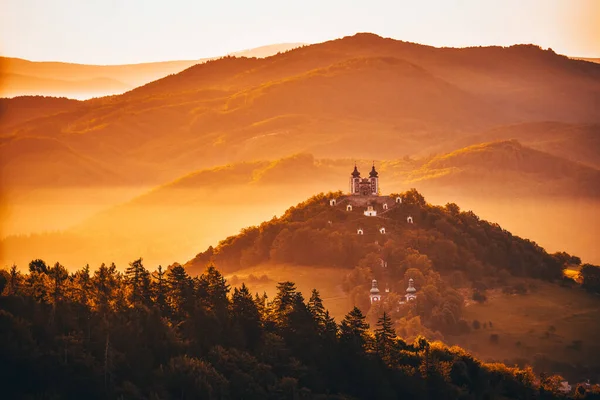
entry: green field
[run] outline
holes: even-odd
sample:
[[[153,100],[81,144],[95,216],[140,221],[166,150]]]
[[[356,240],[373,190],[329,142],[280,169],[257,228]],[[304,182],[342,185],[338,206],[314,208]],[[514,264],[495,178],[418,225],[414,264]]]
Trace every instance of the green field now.
[[[600,365],[600,345],[597,339],[600,335],[600,297],[585,292],[579,288],[567,288],[536,280],[524,280],[528,284],[532,284],[536,287],[524,295],[512,295],[490,292],[486,303],[482,304],[473,303],[465,307],[463,317],[470,323],[474,320],[480,321],[482,327],[468,334],[459,336],[446,336],[446,341],[465,348],[484,360],[504,360],[526,359],[530,362],[544,357],[573,366],[579,364],[592,367]],[[492,343],[489,337],[493,334],[498,334],[498,344]],[[484,321],[488,323],[487,329],[482,328]],[[488,321],[492,322],[491,329]]]

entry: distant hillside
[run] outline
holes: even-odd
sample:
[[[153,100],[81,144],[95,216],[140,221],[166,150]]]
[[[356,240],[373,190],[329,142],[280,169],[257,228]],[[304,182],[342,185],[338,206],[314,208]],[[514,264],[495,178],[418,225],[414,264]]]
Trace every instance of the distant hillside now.
[[[528,122],[499,126],[468,137],[462,138],[456,141],[456,147],[463,147],[473,143],[478,143],[503,140],[516,140],[526,146],[596,168],[600,168],[600,160],[598,156],[600,152],[600,124],[574,124],[552,121],[544,121],[542,122]]]
[[[207,58],[195,60],[184,60],[118,65],[89,65],[60,62],[32,61],[16,58],[0,57],[0,80],[2,84],[0,91],[0,97],[10,97],[28,95],[64,96],[73,98],[84,99],[124,93],[133,88],[168,75],[177,73],[196,64],[215,58]],[[235,52],[230,54],[241,57],[266,57],[301,46],[303,43],[283,43]]]
[[[585,61],[596,63],[600,63],[600,58],[591,58],[575,57],[571,57],[574,59]]]
[[[84,103],[72,99],[40,96],[24,96],[11,99],[0,98],[0,129],[4,128],[40,117],[47,116],[74,110]]]
[[[299,48],[262,59],[228,57],[200,64],[118,96],[88,101],[86,110],[58,115],[44,121],[44,129],[34,120],[0,132],[4,138],[42,135],[55,138],[83,156],[113,165],[129,178],[145,184],[161,184],[194,170],[233,162],[284,157],[299,152],[309,152],[320,158],[345,158],[392,159],[405,156],[420,156],[444,152],[488,140],[477,136],[497,127],[536,121],[553,120],[560,124],[596,124],[600,122],[596,99],[600,90],[600,66],[567,58],[534,46],[493,47],[457,49],[437,48],[383,38],[368,34],[359,35]],[[561,145],[555,131],[549,134],[557,144],[552,148],[559,153]],[[546,130],[541,127],[536,134],[538,143],[545,140]],[[594,155],[587,155],[587,163],[592,166]],[[572,147],[565,152],[574,155]]]
[[[512,140],[473,145],[444,155],[436,157],[409,175],[409,181],[414,184],[461,188],[474,194],[502,195],[537,194],[552,194],[556,196],[586,196],[597,198],[600,194],[600,171],[590,167],[522,146],[518,141]]]

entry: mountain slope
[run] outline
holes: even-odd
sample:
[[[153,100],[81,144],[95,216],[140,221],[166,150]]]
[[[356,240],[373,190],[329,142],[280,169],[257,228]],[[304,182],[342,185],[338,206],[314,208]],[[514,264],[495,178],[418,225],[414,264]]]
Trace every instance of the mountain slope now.
[[[92,65],[57,62],[46,62],[32,61],[16,58],[0,57],[0,79],[3,83],[0,89],[0,96],[9,97],[28,95],[41,95],[64,96],[83,99],[123,93],[132,88],[183,70],[197,64],[213,59],[207,58],[196,60],[185,60],[119,65]],[[242,57],[266,57],[301,46],[303,43],[283,43],[255,48],[232,53],[231,55]]]
[[[523,146],[518,141],[513,140],[480,144],[461,149],[445,155],[435,157],[410,175],[409,182],[436,186],[461,187],[472,192],[472,194],[485,193],[489,195],[501,193],[515,195],[533,193],[559,195],[567,197],[578,196],[597,198],[600,194],[600,171],[593,168]]]
[[[394,158],[400,155],[423,155],[452,149],[462,139],[461,146],[474,144],[466,139],[496,126],[552,118],[561,123],[598,122],[597,96],[600,90],[600,69],[598,65],[569,59],[532,46],[455,49],[440,49],[363,34],[301,48],[263,59],[227,58],[207,62],[118,96],[86,102],[87,110],[53,117],[41,132],[35,120],[5,131],[4,135],[51,136],[85,156],[114,164],[130,178],[152,184],[163,183],[192,170],[235,161],[279,157],[299,152],[310,152],[320,157]],[[365,146],[367,134],[371,140]]]

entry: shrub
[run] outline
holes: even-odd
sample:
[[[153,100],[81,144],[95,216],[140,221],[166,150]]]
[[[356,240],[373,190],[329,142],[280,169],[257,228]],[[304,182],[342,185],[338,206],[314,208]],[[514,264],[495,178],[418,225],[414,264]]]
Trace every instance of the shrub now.
[[[499,335],[497,334],[491,334],[490,337],[490,343],[494,344],[498,344],[499,342]]]
[[[484,292],[477,290],[476,290],[473,292],[472,299],[475,301],[479,303],[483,303],[483,302],[487,301],[487,297]]]
[[[473,320],[472,324],[473,328],[473,329],[477,330],[480,329],[481,325],[479,321],[477,320]]]

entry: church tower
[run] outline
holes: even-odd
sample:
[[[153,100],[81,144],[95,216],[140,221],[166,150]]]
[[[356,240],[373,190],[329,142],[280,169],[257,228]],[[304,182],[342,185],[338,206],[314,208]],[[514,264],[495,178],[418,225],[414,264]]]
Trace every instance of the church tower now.
[[[372,280],[372,287],[370,291],[370,299],[371,303],[379,302],[381,299],[380,291],[379,291],[378,287],[377,280]]]
[[[379,191],[378,180],[378,173],[375,168],[374,164],[373,163],[372,169],[369,175],[369,179],[371,186],[371,194],[374,195],[378,195]]]
[[[360,177],[360,173],[357,168],[356,163],[355,166],[350,178],[350,193],[353,195],[359,195],[360,193],[360,187],[359,189],[361,179]]]

